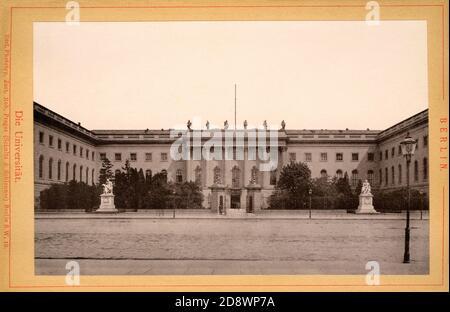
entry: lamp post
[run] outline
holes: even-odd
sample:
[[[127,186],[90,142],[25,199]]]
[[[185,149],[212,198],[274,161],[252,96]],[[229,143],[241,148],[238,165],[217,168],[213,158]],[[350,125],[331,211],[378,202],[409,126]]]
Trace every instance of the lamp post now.
[[[406,166],[407,194],[407,213],[406,217],[405,238],[405,243],[404,258],[403,263],[410,263],[410,252],[409,248],[410,242],[410,204],[411,206],[410,197],[409,169],[411,161],[411,157],[415,154],[414,153],[416,146],[416,141],[410,137],[408,132],[405,138],[401,143],[401,148],[402,154],[406,160]]]
[[[312,201],[312,189],[310,188],[308,192],[309,196],[309,219],[311,219],[311,215]]]
[[[419,192],[420,198],[419,197],[420,201],[420,220],[423,220],[423,193],[424,195],[423,191],[421,191]]]

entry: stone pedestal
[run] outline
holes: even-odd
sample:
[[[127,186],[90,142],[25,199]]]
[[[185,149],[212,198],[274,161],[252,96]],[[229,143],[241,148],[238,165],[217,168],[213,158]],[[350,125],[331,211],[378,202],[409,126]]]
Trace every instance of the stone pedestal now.
[[[211,211],[216,212],[219,214],[221,214],[225,215],[227,211],[227,207],[226,192],[226,186],[221,184],[214,184],[210,187],[211,191]]]
[[[355,212],[355,213],[362,214],[374,214],[379,213],[374,209],[373,202],[373,195],[371,194],[361,194],[359,197],[359,204],[358,208]]]
[[[114,195],[112,194],[100,194],[101,202],[100,206],[98,210],[96,210],[96,213],[116,213],[119,211],[115,208],[114,199]]]
[[[262,203],[261,186],[258,184],[250,184],[246,186],[247,193],[246,208],[246,212],[249,213],[254,213],[255,211],[259,211],[261,208]]]

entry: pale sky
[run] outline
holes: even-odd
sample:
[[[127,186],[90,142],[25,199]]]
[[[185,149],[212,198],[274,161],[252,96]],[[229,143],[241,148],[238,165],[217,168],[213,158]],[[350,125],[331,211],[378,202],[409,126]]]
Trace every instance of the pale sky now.
[[[188,119],[201,118],[203,125],[208,119],[212,125],[222,125],[225,118],[234,126],[234,84],[237,83],[237,122],[239,127],[246,118],[250,126],[259,125],[265,120],[271,125],[279,125],[284,118],[288,129],[384,129],[428,107],[427,74],[427,41],[425,21],[384,21],[378,26],[370,26],[363,22],[121,22],[114,23],[83,22],[78,26],[52,22],[34,24],[34,100],[89,129],[166,129],[185,124]]]

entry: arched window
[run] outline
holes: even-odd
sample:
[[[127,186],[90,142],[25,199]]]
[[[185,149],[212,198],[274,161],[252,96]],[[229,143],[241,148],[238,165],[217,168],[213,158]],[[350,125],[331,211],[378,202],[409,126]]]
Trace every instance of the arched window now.
[[[428,161],[426,157],[424,158],[423,159],[423,180],[426,181],[428,180]]]
[[[324,169],[323,168],[320,172],[321,178],[327,178],[327,171]]]
[[[352,186],[356,187],[358,183],[359,178],[358,173],[358,169],[357,171],[356,169],[352,171],[352,175],[351,180]]]
[[[95,169],[92,169],[91,180],[91,184],[94,185],[95,185]]]
[[[374,181],[374,174],[373,170],[368,170],[367,175],[367,179],[370,185],[373,185]]]
[[[270,173],[270,185],[276,185],[277,181],[277,170],[272,170]]]
[[[83,166],[80,166],[80,170],[79,173],[80,177],[79,181],[82,182],[83,182]]]
[[[402,183],[402,166],[400,163],[398,166],[398,184],[401,185]]]
[[[176,182],[178,183],[182,183],[183,181],[183,176],[182,171],[181,169],[177,169],[176,172]]]
[[[200,166],[198,164],[197,167],[195,169],[195,183],[200,184],[202,183],[202,171]]]
[[[251,183],[254,184],[258,184],[259,182],[259,171],[257,167],[255,166],[253,166],[251,170]]]
[[[69,178],[69,162],[66,162],[65,171],[65,181],[68,182]]]
[[[393,165],[391,168],[391,184],[394,185],[395,183],[395,168]]]
[[[234,166],[232,169],[232,187],[235,188],[239,188],[240,186],[240,179],[241,171],[238,166]]]
[[[416,183],[419,179],[419,169],[418,162],[416,159],[414,162],[414,180]]]
[[[87,166],[86,171],[86,184],[89,184],[89,169]]]
[[[60,181],[61,179],[61,160],[58,160],[57,167],[57,180]]]
[[[77,167],[75,163],[73,166],[73,180],[76,181],[76,167]]]
[[[336,178],[339,179],[343,178],[343,174],[342,170],[338,169],[336,172]]]
[[[52,179],[53,163],[53,159],[51,157],[49,160],[48,176],[49,179]]]
[[[223,183],[221,181],[221,171],[219,167],[217,165],[213,170],[213,178],[214,178],[213,180],[214,184],[219,184]]]
[[[39,162],[38,166],[39,172],[39,178],[43,178],[43,167],[44,157],[42,154],[39,158]]]

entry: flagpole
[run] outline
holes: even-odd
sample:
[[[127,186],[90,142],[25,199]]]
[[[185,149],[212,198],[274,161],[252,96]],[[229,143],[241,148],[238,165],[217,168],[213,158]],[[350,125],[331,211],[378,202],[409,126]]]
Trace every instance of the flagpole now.
[[[236,126],[236,108],[237,110],[236,105],[236,99],[237,87],[235,83],[235,107],[234,122],[234,126],[235,130],[237,129]]]

